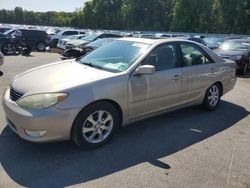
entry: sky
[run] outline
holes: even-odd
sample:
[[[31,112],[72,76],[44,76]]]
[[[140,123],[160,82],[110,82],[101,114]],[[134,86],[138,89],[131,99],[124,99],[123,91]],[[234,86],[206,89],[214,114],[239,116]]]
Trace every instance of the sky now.
[[[50,11],[60,11],[73,12],[74,10],[83,6],[85,0],[0,0],[0,9],[4,9],[11,10],[18,6],[21,7],[26,10],[30,10],[43,12]]]

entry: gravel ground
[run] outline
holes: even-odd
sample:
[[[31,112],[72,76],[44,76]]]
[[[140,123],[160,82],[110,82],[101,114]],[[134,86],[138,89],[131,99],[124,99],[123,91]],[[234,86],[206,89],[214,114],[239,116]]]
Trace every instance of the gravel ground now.
[[[93,150],[80,150],[70,142],[63,142],[43,144],[34,144],[21,139],[7,127],[2,107],[0,107],[0,187],[60,187],[70,186],[79,187],[163,187],[190,187],[195,188],[208,187],[250,187],[250,118],[249,114],[250,108],[250,73],[244,77],[238,78],[237,84],[234,90],[223,97],[223,101],[217,110],[212,112],[205,112],[199,107],[188,108],[163,115],[133,124],[122,129],[112,140],[109,144],[101,148]],[[0,69],[4,72],[4,76],[0,77],[0,97],[15,75],[33,67],[60,60],[58,53],[32,53],[32,57],[10,56],[5,58],[5,63]]]

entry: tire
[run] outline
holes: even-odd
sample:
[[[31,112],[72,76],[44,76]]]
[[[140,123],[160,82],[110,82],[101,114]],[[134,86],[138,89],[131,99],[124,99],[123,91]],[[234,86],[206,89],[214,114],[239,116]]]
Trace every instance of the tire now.
[[[22,49],[22,55],[27,56],[29,56],[32,51],[32,48],[29,46],[28,46]]]
[[[50,44],[51,49],[52,48],[56,48],[59,41],[59,39],[53,39]]]
[[[220,85],[216,83],[214,84],[207,89],[205,96],[203,100],[203,104],[202,105],[205,110],[211,111],[217,108],[220,102],[222,93],[222,89]]]
[[[46,44],[43,42],[38,42],[36,46],[37,51],[42,52],[40,51],[45,51],[46,49]]]
[[[97,102],[92,104],[91,104],[85,108],[79,113],[74,122],[71,134],[72,139],[76,145],[82,148],[95,148],[101,146],[111,139],[113,135],[116,131],[118,129],[120,120],[119,119],[119,114],[117,109],[111,104],[107,102]]]
[[[238,70],[238,73],[241,75],[245,75],[248,69],[248,65],[250,64],[246,63],[243,67]]]
[[[15,55],[16,53],[16,48],[14,44],[12,43],[6,43],[2,45],[1,51],[2,51],[4,55]]]

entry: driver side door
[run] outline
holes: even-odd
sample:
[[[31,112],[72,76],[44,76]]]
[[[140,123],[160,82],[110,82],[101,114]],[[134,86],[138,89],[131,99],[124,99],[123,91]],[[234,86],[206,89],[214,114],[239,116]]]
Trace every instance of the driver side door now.
[[[177,47],[176,43],[166,43],[158,46],[150,52],[148,56],[144,59],[141,65],[154,65],[156,70],[154,74],[146,75],[138,75],[136,76],[132,75],[129,80],[129,115],[130,119],[149,114],[163,110],[180,105],[183,102],[182,97],[182,70],[179,59]]]

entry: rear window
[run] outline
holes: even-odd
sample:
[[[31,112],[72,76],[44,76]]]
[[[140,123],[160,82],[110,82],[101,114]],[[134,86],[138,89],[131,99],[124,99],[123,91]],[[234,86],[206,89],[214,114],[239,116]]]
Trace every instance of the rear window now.
[[[23,36],[30,37],[46,37],[47,35],[48,34],[44,31],[34,30],[19,30],[21,31]]]
[[[66,31],[61,34],[63,35],[74,35],[78,34],[78,31]]]

